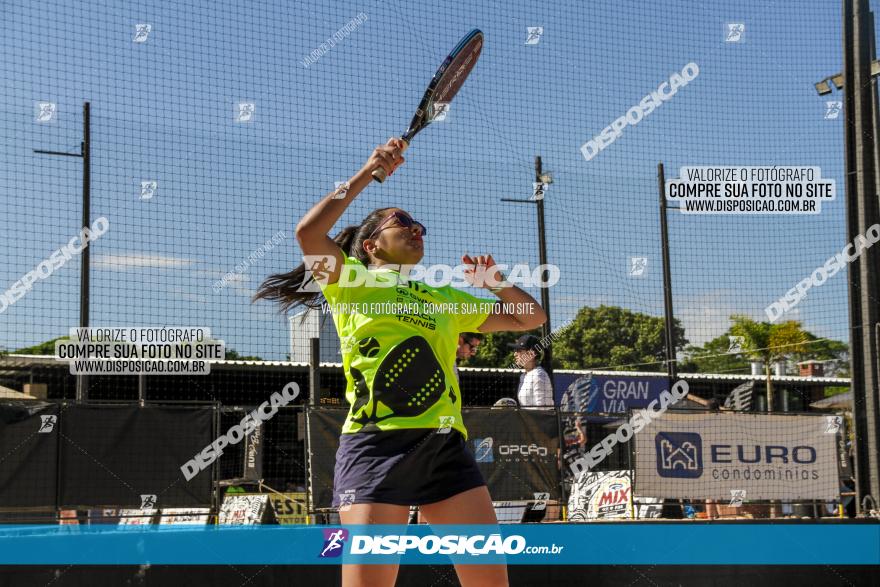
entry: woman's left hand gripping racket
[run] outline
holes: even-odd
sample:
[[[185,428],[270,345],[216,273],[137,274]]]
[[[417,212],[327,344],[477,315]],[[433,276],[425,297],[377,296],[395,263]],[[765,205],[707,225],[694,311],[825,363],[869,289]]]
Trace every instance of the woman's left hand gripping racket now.
[[[414,136],[429,124],[442,109],[447,107],[461,87],[478,60],[483,46],[483,35],[480,30],[474,29],[464,37],[446,58],[433,77],[406,132],[401,137],[403,144],[401,154],[405,151]],[[381,183],[386,179],[385,169],[377,168],[370,173],[374,179]]]

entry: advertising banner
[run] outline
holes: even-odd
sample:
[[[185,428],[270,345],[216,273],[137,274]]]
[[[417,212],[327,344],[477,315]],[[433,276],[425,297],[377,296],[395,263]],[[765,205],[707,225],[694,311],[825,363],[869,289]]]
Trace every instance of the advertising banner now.
[[[148,525],[153,523],[153,520],[157,512],[157,510],[150,508],[142,508],[138,509],[132,508],[122,509],[118,510],[119,516],[118,526],[129,526]]]
[[[652,401],[657,400],[662,392],[669,389],[668,377],[586,375],[574,378],[564,388],[561,384],[567,383],[570,376],[558,379],[557,388],[564,389],[560,401],[560,410],[567,412],[609,413],[626,413],[629,409],[647,407]]]
[[[256,481],[263,479],[263,444],[264,426],[259,426],[253,430],[250,434],[246,435],[244,441],[244,451],[243,478]]]
[[[308,524],[309,520],[307,508],[306,496],[306,492],[292,492],[279,494],[274,493],[270,494],[270,500],[276,519],[279,524]]]
[[[161,510],[159,525],[200,525],[208,523],[210,515],[210,508],[166,508]]]
[[[0,400],[0,444],[3,454],[3,460],[0,469],[0,503],[4,507],[36,507],[55,506],[57,499],[57,460],[59,448],[59,406],[54,403],[32,400]]]
[[[708,413],[667,413],[661,418],[651,420],[635,437],[635,469],[638,494],[656,497],[731,500],[760,500],[837,499],[839,495],[836,430],[829,428],[823,415],[774,415],[747,413],[712,412]]]
[[[465,409],[463,415],[465,424],[470,434],[468,443],[493,498],[499,500],[512,501],[537,499],[536,494],[549,494],[542,499],[559,499],[560,493],[559,447],[558,425],[555,413],[551,410],[477,409]]]
[[[632,518],[632,491],[630,471],[626,470],[617,470],[602,472],[583,472],[577,482],[572,485],[568,506],[569,510],[568,517],[569,521],[575,522],[607,518]]]
[[[469,433],[468,447],[473,453],[493,499],[500,501],[549,500],[560,499],[559,440],[557,419],[554,411],[539,409],[492,409],[464,408],[463,414],[464,423]],[[319,509],[331,507],[334,465],[340,430],[347,411],[322,408],[309,410],[308,415],[309,448],[312,497],[312,506]]]
[[[250,525],[263,523],[269,500],[269,494],[229,494],[224,497],[220,510],[219,525]]]

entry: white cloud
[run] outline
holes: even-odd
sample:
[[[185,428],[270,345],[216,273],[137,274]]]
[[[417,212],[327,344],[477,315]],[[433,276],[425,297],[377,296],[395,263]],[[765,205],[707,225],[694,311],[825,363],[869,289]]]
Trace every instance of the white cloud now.
[[[176,287],[169,290],[169,297],[176,299],[203,304],[211,302],[207,296],[195,294],[183,288],[178,288]]]
[[[141,254],[123,254],[119,255],[101,255],[96,258],[93,263],[94,267],[101,270],[122,271],[134,270],[144,268],[175,269],[188,267],[194,263],[191,259],[171,257],[159,255]]]

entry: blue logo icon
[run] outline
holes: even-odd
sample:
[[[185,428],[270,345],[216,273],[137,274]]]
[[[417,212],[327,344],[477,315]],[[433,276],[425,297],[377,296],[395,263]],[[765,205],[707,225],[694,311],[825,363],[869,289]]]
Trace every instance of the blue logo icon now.
[[[324,544],[321,552],[318,558],[332,558],[339,557],[342,553],[344,549],[344,544],[349,536],[349,531],[345,529],[324,529]]]
[[[702,449],[702,440],[700,434],[685,432],[659,432],[655,438],[657,472],[661,477],[682,478],[699,478],[703,472]]]
[[[597,407],[599,395],[599,388],[598,381],[588,380],[585,385],[586,397],[584,402],[586,411],[594,412],[599,411]]]
[[[476,462],[481,463],[490,463],[494,462],[493,443],[493,437],[488,437],[486,438],[477,438],[473,440],[474,449]]]

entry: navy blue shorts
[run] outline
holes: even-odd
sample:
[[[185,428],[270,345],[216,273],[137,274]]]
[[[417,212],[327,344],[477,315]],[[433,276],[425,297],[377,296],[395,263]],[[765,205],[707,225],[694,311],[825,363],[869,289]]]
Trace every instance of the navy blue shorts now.
[[[472,453],[468,449],[463,436],[456,429],[442,435],[435,429],[411,429],[373,432],[360,432],[341,435],[335,463],[333,507],[339,507],[341,501],[347,503],[382,503],[398,505],[420,505],[438,502],[470,489],[486,485]]]

